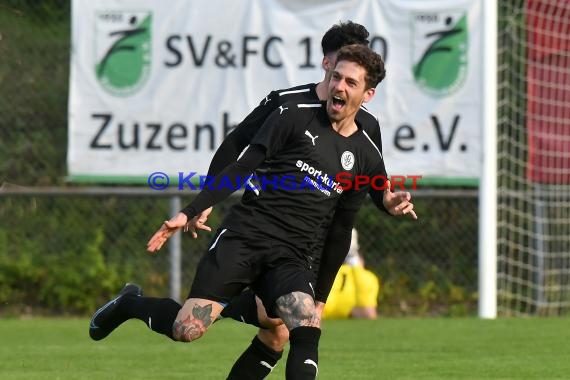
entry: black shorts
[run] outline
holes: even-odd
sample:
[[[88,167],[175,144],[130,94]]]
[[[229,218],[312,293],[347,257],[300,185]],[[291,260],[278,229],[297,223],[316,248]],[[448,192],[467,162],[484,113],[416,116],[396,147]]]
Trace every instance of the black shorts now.
[[[279,297],[292,292],[301,292],[306,293],[314,297],[313,276],[307,256],[290,245],[268,239],[262,239],[234,232],[227,229],[220,229],[212,240],[209,249],[200,260],[188,298],[199,298],[212,300],[226,305],[246,287],[251,287],[262,301],[269,317],[277,317],[275,310],[275,302]]]

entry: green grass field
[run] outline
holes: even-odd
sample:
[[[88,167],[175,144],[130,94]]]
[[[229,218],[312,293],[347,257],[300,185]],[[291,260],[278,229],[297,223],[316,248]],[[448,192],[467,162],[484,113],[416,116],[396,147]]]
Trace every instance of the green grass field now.
[[[472,319],[438,319],[381,319],[377,321],[325,321],[323,336],[321,340],[319,379],[365,380],[373,379],[570,379],[570,318],[532,319],[502,319],[491,321]],[[141,321],[129,321],[102,342],[92,342],[87,335],[88,323],[87,319],[33,319],[0,319],[0,379],[43,379],[224,379],[234,360],[249,343],[256,329],[231,321],[223,321],[216,324],[204,338],[191,344],[176,343],[147,329]],[[268,378],[284,379],[284,360]]]

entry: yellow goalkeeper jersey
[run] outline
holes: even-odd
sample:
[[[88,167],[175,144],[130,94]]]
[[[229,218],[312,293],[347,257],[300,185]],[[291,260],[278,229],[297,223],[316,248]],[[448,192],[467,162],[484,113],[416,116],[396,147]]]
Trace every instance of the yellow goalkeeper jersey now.
[[[380,286],[378,277],[373,273],[360,266],[351,266],[344,263],[339,270],[336,277],[323,312],[323,319],[338,319],[349,318],[352,310],[355,306],[368,307],[376,307]]]

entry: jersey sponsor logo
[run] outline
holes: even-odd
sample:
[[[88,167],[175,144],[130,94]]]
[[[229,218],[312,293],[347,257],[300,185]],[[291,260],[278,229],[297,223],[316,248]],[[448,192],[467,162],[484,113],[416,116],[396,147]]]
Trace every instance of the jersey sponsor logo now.
[[[288,109],[288,107],[279,106],[280,114],[281,115],[284,111]]]
[[[122,11],[114,10],[112,11],[98,12],[95,25],[96,33],[95,54],[96,58],[95,67],[95,75],[101,86],[109,93],[116,96],[128,96],[138,92],[147,81],[150,75],[152,31],[152,13],[148,11]]]
[[[305,132],[305,135],[309,137],[312,141],[312,145],[315,146],[315,140],[319,137],[318,135],[313,137],[313,136],[307,129]]]
[[[323,170],[317,168],[301,160],[297,160],[296,166],[301,172],[305,172],[309,174],[309,176],[304,177],[303,181],[308,184],[311,188],[320,190],[324,194],[327,196],[330,196],[332,190],[338,194],[342,194],[343,190],[340,186],[339,182],[335,181],[333,176],[323,172]]]
[[[350,170],[353,168],[355,160],[354,158],[354,154],[353,153],[349,151],[344,151],[341,157],[341,163],[342,167],[346,170]]]

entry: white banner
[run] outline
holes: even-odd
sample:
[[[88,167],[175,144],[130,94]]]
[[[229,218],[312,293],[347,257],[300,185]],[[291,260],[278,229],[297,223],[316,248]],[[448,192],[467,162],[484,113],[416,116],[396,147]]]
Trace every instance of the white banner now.
[[[151,173],[159,171],[177,178],[179,172],[204,174],[215,151],[223,139],[271,90],[320,81],[324,74],[321,68],[321,37],[335,22],[350,20],[362,24],[370,31],[371,47],[385,58],[387,74],[369,108],[379,118],[382,129],[384,157],[389,174],[414,175],[444,180],[448,183],[471,183],[479,177],[481,161],[481,36],[482,27],[480,2],[476,0],[347,0],[343,1],[259,0],[90,0],[73,0],[72,55],[70,82],[68,167],[71,180],[124,183],[129,182],[145,183]]]

